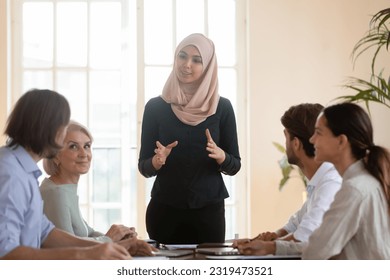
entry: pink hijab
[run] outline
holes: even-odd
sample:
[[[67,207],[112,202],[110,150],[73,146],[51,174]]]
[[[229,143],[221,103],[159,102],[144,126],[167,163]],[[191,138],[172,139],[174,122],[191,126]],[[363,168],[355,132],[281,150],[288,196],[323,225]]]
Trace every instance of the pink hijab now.
[[[180,121],[191,126],[195,126],[202,122],[208,117],[215,114],[219,100],[218,88],[217,63],[214,46],[213,42],[202,34],[196,33],[188,36],[181,41],[177,47],[175,53],[175,61],[178,54],[184,47],[191,45],[197,48],[202,58],[203,64],[203,72],[201,77],[196,81],[190,84],[182,84],[178,79],[175,70],[175,63],[171,73],[166,82],[161,96],[166,102],[171,104],[171,108]]]

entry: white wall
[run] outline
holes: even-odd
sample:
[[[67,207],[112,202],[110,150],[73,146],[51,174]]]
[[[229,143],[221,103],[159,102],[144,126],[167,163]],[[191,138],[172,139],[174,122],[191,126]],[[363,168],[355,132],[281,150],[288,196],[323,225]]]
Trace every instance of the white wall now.
[[[279,118],[290,106],[304,102],[317,102],[325,105],[337,96],[353,93],[340,86],[347,76],[354,76],[368,78],[370,56],[360,58],[354,71],[350,55],[355,44],[367,30],[370,16],[382,9],[390,6],[387,0],[249,0],[249,64],[250,81],[249,85],[250,115],[250,146],[251,162],[250,166],[251,196],[251,234],[266,230],[273,230],[282,226],[288,218],[301,205],[303,187],[298,180],[293,179],[282,192],[278,192],[278,182],[281,177],[277,162],[281,154],[272,146],[271,141],[277,141],[284,144],[284,138]],[[372,115],[374,123],[375,137],[378,143],[390,147],[390,136],[385,119],[390,119],[390,110],[382,106],[374,106]]]

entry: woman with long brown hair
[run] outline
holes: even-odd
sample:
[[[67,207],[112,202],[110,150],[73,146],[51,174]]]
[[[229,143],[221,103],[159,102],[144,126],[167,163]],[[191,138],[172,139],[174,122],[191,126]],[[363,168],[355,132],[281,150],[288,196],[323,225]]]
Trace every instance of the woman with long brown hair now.
[[[343,179],[342,187],[335,197],[334,201],[329,210],[325,213],[322,225],[310,237],[308,245],[303,251],[302,259],[390,259],[390,155],[387,149],[374,144],[373,137],[373,128],[368,114],[358,105],[351,103],[342,103],[326,107],[317,119],[315,132],[311,139],[315,149],[315,159],[322,161],[328,161],[334,164]]]

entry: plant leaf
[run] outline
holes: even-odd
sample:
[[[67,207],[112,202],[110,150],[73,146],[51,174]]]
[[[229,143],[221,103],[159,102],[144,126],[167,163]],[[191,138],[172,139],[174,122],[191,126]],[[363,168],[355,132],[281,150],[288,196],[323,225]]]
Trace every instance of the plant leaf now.
[[[306,178],[300,169],[292,165],[288,162],[288,159],[286,154],[286,150],[284,146],[276,142],[272,142],[275,147],[283,154],[282,159],[278,160],[278,164],[281,170],[282,176],[282,178],[279,183],[279,191],[281,191],[286,183],[287,183],[289,179],[293,177],[291,175],[294,170],[298,170],[298,173],[300,178],[303,182],[305,186],[307,185]]]
[[[370,26],[371,26],[375,27],[378,21],[379,21],[378,28],[386,24],[386,21],[390,19],[390,8],[386,8],[376,13],[372,18],[370,22]]]
[[[283,177],[280,181],[279,186],[279,190],[280,192],[283,188],[285,184],[286,184],[290,177]]]
[[[286,152],[284,146],[283,146],[280,144],[276,142],[272,142],[275,147],[282,153],[285,153]]]
[[[369,109],[368,102],[375,102],[380,103],[390,108],[390,87],[389,82],[384,79],[380,74],[379,76],[371,75],[371,81],[366,81],[362,79],[351,77],[349,79],[344,86],[357,92],[355,95],[347,95],[341,96],[335,99],[340,99],[349,102],[365,102],[367,109]]]
[[[375,48],[374,54],[372,60],[372,73],[374,74],[375,63],[378,55],[383,47],[384,47],[388,50],[390,42],[390,35],[388,27],[384,24],[381,24],[378,26],[375,25],[376,21],[372,21],[370,28],[366,33],[355,45],[353,49],[351,54],[353,62],[353,65],[355,65],[358,58],[369,49]],[[390,18],[385,17],[387,21]]]

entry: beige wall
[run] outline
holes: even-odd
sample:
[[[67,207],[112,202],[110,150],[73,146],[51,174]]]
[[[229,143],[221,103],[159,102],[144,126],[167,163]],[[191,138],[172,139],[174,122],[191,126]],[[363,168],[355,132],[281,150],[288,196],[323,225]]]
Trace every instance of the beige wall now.
[[[284,144],[284,138],[279,118],[289,106],[305,102],[318,102],[325,105],[337,96],[348,94],[348,91],[340,87],[347,76],[368,77],[369,64],[363,56],[353,71],[350,55],[354,45],[367,29],[371,14],[389,6],[389,0],[303,0],[297,1],[275,0],[248,0],[249,24],[249,66],[250,80],[249,85],[250,133],[250,151],[251,211],[252,215],[250,221],[252,235],[260,231],[277,229],[283,225],[288,217],[301,205],[303,188],[298,179],[293,179],[281,193],[277,190],[280,173],[277,164],[280,154],[272,145],[273,140]],[[382,106],[374,106],[372,115],[375,127],[375,137],[380,144],[390,147],[390,135],[384,119],[389,119],[390,111]]]
[[[6,121],[7,113],[7,42],[7,15],[6,10],[7,12],[6,0],[0,0],[0,60],[0,147],[5,141],[5,137],[3,136],[4,126]]]

